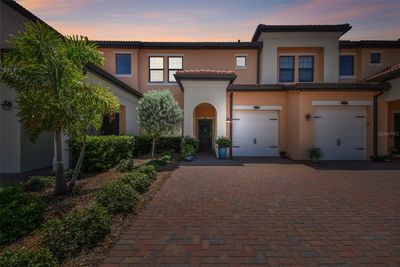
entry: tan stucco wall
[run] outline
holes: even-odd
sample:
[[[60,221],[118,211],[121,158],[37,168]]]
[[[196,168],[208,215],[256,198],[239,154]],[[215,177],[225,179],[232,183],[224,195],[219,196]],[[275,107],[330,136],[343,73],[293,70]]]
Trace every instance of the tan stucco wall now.
[[[279,113],[279,151],[286,151],[291,158],[296,159],[306,159],[308,149],[314,146],[314,120],[308,121],[305,119],[306,114],[314,114],[316,106],[312,106],[312,101],[321,100],[335,100],[339,101],[348,100],[364,100],[372,102],[375,92],[307,92],[293,91],[289,92],[234,92],[233,105],[283,106]],[[367,151],[368,159],[373,153],[373,106],[366,106],[367,114]],[[379,132],[387,132],[387,105],[382,96],[379,98],[378,129]],[[378,154],[387,154],[387,138],[384,136],[379,136],[378,145]],[[229,118],[229,92],[227,95],[227,113]],[[229,134],[229,123],[226,127]]]
[[[204,69],[213,70],[227,70],[234,71],[237,76],[235,83],[243,84],[248,83],[253,84],[257,82],[257,49],[237,49],[225,50],[221,49],[213,50],[186,50],[180,49],[176,50],[158,49],[120,49],[102,48],[106,60],[105,69],[110,73],[115,75],[115,53],[120,52],[127,52],[132,54],[132,75],[129,77],[118,77],[118,78],[142,92],[153,90],[165,89],[166,88],[170,89],[174,96],[183,108],[183,92],[176,83],[167,83],[168,56],[183,56],[183,70],[190,70]],[[164,56],[164,83],[149,83],[149,56]],[[247,59],[246,63],[247,67],[243,69],[235,69],[235,55],[246,55]]]
[[[352,49],[341,49],[339,54],[354,54],[354,78],[346,78],[340,77],[340,82],[347,82],[358,81],[365,78],[369,76],[377,73],[390,66],[400,63],[400,49],[392,49],[370,48],[356,48]],[[370,52],[381,52],[381,64],[370,64]]]

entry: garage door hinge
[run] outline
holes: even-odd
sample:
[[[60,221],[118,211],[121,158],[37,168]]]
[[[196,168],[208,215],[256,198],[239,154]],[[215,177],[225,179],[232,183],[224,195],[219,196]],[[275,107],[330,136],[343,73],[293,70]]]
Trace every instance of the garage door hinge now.
[[[269,146],[269,148],[277,148],[279,146]]]
[[[279,120],[276,118],[271,118],[268,120]]]
[[[240,148],[240,146],[231,146],[234,148]]]
[[[241,120],[238,118],[234,118],[231,120]]]
[[[365,150],[365,148],[361,147],[359,147],[354,149],[358,150]]]
[[[356,118],[365,118],[365,116],[363,115],[360,115],[356,116]]]
[[[321,118],[321,116],[313,116],[313,118]]]

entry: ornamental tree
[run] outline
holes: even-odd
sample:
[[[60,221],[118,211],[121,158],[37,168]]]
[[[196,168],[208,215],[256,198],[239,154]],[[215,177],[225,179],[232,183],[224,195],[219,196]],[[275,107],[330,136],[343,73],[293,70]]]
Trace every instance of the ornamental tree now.
[[[152,139],[152,143],[151,158],[154,158],[156,140],[161,136],[169,133],[177,129],[177,128],[181,123],[183,113],[177,102],[169,90],[165,89],[166,90],[152,91],[145,93],[141,99],[137,108],[139,116],[138,124]]]
[[[10,86],[16,89],[16,100],[18,104],[18,115],[27,135],[34,141],[38,138],[41,133],[52,131],[55,137],[55,154],[56,162],[55,167],[56,179],[55,194],[62,194],[67,192],[67,185],[64,178],[64,168],[62,162],[62,134],[76,136],[86,134],[86,129],[91,126],[98,128],[100,124],[100,118],[106,113],[116,111],[115,97],[99,87],[86,83],[83,68],[88,63],[99,65],[103,64],[104,58],[93,43],[89,42],[87,38],[78,36],[64,37],[40,22],[29,22],[24,25],[25,30],[11,37],[9,41],[10,50],[5,55],[0,65],[0,79]]]

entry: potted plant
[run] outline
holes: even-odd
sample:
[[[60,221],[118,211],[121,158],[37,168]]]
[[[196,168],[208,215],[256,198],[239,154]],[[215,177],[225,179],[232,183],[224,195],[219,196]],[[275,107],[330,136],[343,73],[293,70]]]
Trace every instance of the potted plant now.
[[[187,144],[186,144],[182,146],[182,154],[183,158],[187,161],[191,161],[193,158],[196,151],[193,145]]]
[[[231,147],[231,140],[226,137],[221,136],[217,138],[215,142],[218,147],[218,158],[221,159],[226,159],[227,157],[227,148]]]
[[[319,163],[321,158],[323,157],[322,149],[318,147],[313,147],[308,151],[310,160],[314,163]]]

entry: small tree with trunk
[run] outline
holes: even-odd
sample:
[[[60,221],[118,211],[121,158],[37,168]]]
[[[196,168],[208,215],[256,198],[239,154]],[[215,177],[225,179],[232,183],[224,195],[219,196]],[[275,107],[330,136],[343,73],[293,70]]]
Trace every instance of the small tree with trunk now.
[[[144,94],[140,101],[137,109],[139,116],[139,125],[144,131],[148,135],[152,138],[151,158],[154,158],[156,140],[161,136],[173,132],[181,124],[182,118],[182,111],[177,102],[169,90],[165,89],[166,90],[150,91]]]
[[[62,134],[71,135],[85,135],[88,127],[99,127],[100,119],[106,112],[112,112],[117,109],[115,103],[117,99],[97,86],[86,83],[83,68],[88,63],[99,65],[103,64],[104,58],[93,43],[89,42],[87,38],[75,36],[63,37],[43,23],[37,22],[29,22],[24,25],[25,30],[11,37],[9,43],[10,50],[5,55],[0,64],[0,79],[10,86],[16,89],[16,99],[18,103],[18,115],[27,135],[34,141],[44,132],[54,132],[55,139],[56,161],[55,167],[56,179],[55,194],[62,194],[67,192],[67,186],[64,176],[64,167],[62,163]]]

